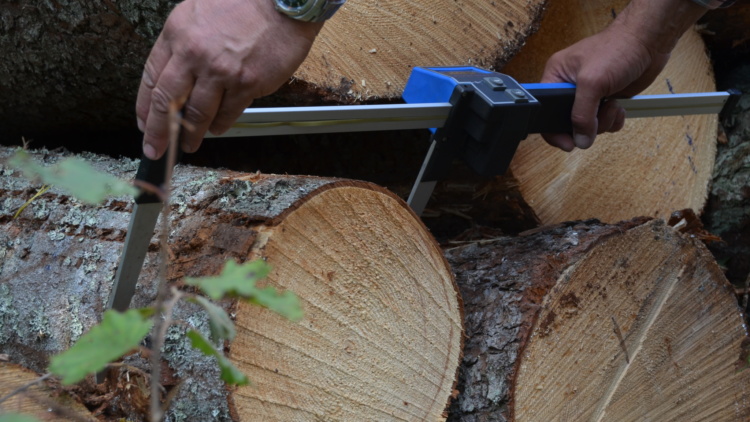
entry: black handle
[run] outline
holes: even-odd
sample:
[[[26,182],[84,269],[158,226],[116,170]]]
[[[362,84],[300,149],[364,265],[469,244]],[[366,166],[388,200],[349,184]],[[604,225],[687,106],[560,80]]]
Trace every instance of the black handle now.
[[[159,189],[163,189],[167,170],[167,164],[169,152],[167,151],[157,160],[152,160],[142,155],[135,179],[155,186]],[[152,203],[161,202],[160,197],[152,192],[143,190],[136,198],[135,201],[138,204]],[[175,163],[179,162],[183,153],[178,149],[177,155]]]

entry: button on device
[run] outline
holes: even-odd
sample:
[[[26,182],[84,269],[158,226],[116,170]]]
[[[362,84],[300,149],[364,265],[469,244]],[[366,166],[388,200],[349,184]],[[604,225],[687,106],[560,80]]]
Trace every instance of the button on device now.
[[[490,77],[484,78],[484,81],[491,87],[493,91],[504,91],[507,87],[502,79],[503,78],[498,77],[494,76],[496,77]]]
[[[513,98],[515,103],[525,103],[529,102],[529,98],[525,91],[524,91],[520,89],[512,89],[508,91],[508,94]]]

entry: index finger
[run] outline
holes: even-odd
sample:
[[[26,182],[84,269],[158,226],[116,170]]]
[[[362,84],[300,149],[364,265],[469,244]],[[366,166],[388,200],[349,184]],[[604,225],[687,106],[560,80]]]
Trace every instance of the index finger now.
[[[149,102],[143,141],[143,152],[150,159],[158,159],[167,148],[169,139],[169,132],[170,106],[173,105],[180,109],[182,108],[191,91],[195,81],[194,77],[187,67],[172,56],[164,68],[147,98]]]

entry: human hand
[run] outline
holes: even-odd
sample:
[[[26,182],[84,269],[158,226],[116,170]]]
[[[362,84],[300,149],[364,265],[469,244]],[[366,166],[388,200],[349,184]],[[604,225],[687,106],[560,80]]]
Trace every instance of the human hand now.
[[[278,13],[270,0],[186,0],[175,7],[170,15],[147,60],[137,98],[136,109],[139,129],[144,132],[143,151],[148,158],[158,159],[167,148],[169,131],[168,124],[170,103],[184,111],[183,118],[193,129],[182,131],[180,146],[184,152],[193,152],[198,149],[206,132],[221,134],[227,130],[253,100],[272,93],[288,80],[306,57],[322,24],[297,21]]]
[[[546,83],[557,82],[568,82],[576,84],[576,92],[571,116],[573,134],[541,134],[549,144],[570,152],[576,147],[586,149],[592,145],[597,134],[618,131],[624,126],[625,110],[614,100],[601,101],[610,97],[626,97],[633,96],[649,86],[667,63],[670,54],[661,54],[653,52],[636,37],[617,27],[609,27],[603,31],[554,54],[547,63],[541,81]]]
[[[624,126],[625,110],[613,100],[601,101],[613,97],[627,97],[635,95],[650,85],[667,63],[670,53],[683,33],[703,15],[707,9],[693,1],[685,0],[632,0],[629,4],[606,29],[555,54],[548,60],[541,82],[567,82],[576,84],[576,94],[571,115],[573,134],[543,134],[544,139],[550,144],[569,152],[576,147],[585,149],[592,145],[596,134],[619,131]]]

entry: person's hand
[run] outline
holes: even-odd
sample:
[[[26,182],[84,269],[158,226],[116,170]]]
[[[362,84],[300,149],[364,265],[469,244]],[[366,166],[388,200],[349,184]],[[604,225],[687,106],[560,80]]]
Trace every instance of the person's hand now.
[[[543,134],[544,139],[550,144],[569,152],[577,147],[585,149],[591,146],[598,133],[618,131],[624,126],[625,110],[614,101],[604,99],[616,97],[629,97],[637,94],[650,85],[668,62],[670,53],[683,33],[707,10],[690,0],[633,0],[611,25],[602,31],[554,54],[547,62],[541,82],[567,82],[576,84],[576,94],[571,115],[573,134]]]
[[[591,146],[597,134],[618,131],[624,126],[625,110],[613,100],[608,100],[602,104],[603,99],[614,96],[625,97],[633,96],[649,86],[667,63],[669,55],[654,53],[636,37],[618,28],[610,27],[603,31],[554,54],[547,63],[541,81],[546,83],[555,82],[568,82],[576,84],[576,94],[571,116],[573,130],[573,134],[543,134],[544,139],[550,144],[569,152],[576,147],[584,149]]]
[[[276,11],[271,0],[186,0],[175,7],[170,15],[147,60],[137,98],[136,109],[139,129],[144,132],[143,151],[148,158],[157,159],[165,152],[168,141],[168,114],[171,103],[184,111],[183,117],[193,130],[183,130],[180,145],[183,151],[192,152],[198,149],[206,132],[220,134],[227,130],[253,100],[272,93],[288,80],[306,57],[322,24],[296,21]]]

